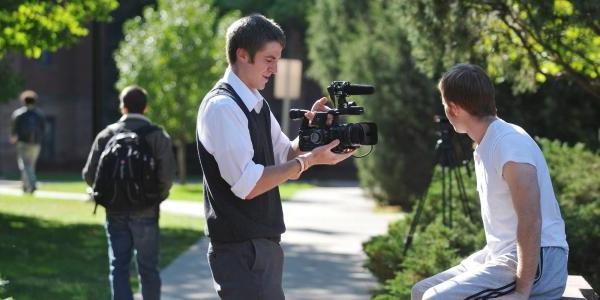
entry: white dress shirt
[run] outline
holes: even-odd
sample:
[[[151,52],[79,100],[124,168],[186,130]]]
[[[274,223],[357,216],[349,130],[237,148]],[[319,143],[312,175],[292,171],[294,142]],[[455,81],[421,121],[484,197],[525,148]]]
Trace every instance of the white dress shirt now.
[[[265,166],[253,162],[254,151],[248,127],[248,121],[244,113],[232,98],[224,95],[219,95],[209,99],[204,99],[200,106],[197,121],[197,133],[200,141],[208,152],[214,157],[217,163],[222,177],[231,187],[231,191],[237,196],[243,199],[251,192],[262,175]],[[224,82],[232,86],[235,91],[243,101],[250,113],[259,113],[265,101],[258,91],[249,89],[237,75],[228,66],[223,77],[217,84]],[[271,123],[271,135],[273,147],[275,165],[286,162],[292,144],[288,137],[282,132],[279,124],[272,113],[270,113]]]

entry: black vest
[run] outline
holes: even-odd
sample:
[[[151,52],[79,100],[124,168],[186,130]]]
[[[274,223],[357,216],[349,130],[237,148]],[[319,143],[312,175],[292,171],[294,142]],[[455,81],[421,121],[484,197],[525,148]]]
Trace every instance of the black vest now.
[[[196,138],[199,157],[203,173],[205,215],[207,226],[205,230],[211,241],[224,242],[237,242],[257,238],[270,238],[279,239],[285,228],[279,191],[277,187],[250,200],[245,200],[238,197],[231,191],[231,187],[220,175],[219,168],[215,159],[204,147],[197,136]],[[234,100],[247,117],[248,121],[248,127],[254,151],[253,161],[266,167],[274,165],[274,157],[271,133],[270,111],[268,105],[265,101],[260,113],[250,112],[234,89],[228,83],[221,83],[205,97],[204,102],[218,95],[225,95]]]

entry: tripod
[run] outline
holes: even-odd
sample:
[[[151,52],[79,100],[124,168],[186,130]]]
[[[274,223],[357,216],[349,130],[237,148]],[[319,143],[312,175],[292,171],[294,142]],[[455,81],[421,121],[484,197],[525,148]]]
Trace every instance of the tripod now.
[[[473,219],[467,198],[462,174],[459,167],[464,166],[468,174],[471,174],[466,161],[459,162],[456,155],[450,134],[442,131],[440,139],[437,140],[435,151],[436,156],[435,161],[435,165],[441,165],[441,177],[442,189],[441,193],[442,211],[442,219],[445,226],[452,228],[453,198],[453,179],[455,180],[458,193],[458,199],[462,205],[463,214],[473,221]],[[420,218],[427,196],[427,191],[418,199],[417,210],[410,226],[409,232],[406,238],[403,253],[405,256],[412,243],[413,236]]]

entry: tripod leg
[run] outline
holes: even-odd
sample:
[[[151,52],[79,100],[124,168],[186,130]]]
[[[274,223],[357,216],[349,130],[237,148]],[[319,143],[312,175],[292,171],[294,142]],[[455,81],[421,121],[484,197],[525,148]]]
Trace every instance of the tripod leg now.
[[[468,218],[472,221],[474,221],[472,216],[471,211],[466,194],[466,191],[462,175],[459,169],[456,169],[456,179],[457,185],[459,192],[459,198],[461,202],[463,207],[463,211]]]
[[[441,202],[442,208],[442,218],[443,224],[447,226],[446,213],[446,193],[447,191],[446,186],[447,176],[446,171],[447,173],[447,167],[443,166],[442,167],[442,181],[441,179],[442,185],[442,204]]]
[[[415,231],[421,215],[424,204],[426,200],[427,194],[427,189],[424,194],[422,196],[418,201],[417,212],[416,210],[414,218],[411,222],[410,228],[406,238],[405,241],[403,253],[403,256],[405,256],[412,243],[413,237]]]
[[[452,222],[452,213],[453,209],[452,200],[453,197],[452,192],[452,185],[453,187],[452,180],[453,175],[452,172],[453,167],[450,167],[448,178],[448,195],[447,199],[448,205],[448,221],[449,219],[448,227],[451,228],[453,227]]]

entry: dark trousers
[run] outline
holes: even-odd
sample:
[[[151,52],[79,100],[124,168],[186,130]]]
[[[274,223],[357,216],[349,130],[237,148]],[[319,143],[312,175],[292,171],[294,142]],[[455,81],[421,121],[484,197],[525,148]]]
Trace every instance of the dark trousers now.
[[[283,257],[283,251],[279,243],[266,239],[254,239],[237,243],[223,243],[211,242],[208,249],[207,257],[211,270],[216,291],[221,299],[232,300],[242,299],[247,300],[276,300],[285,299],[282,287]]]

